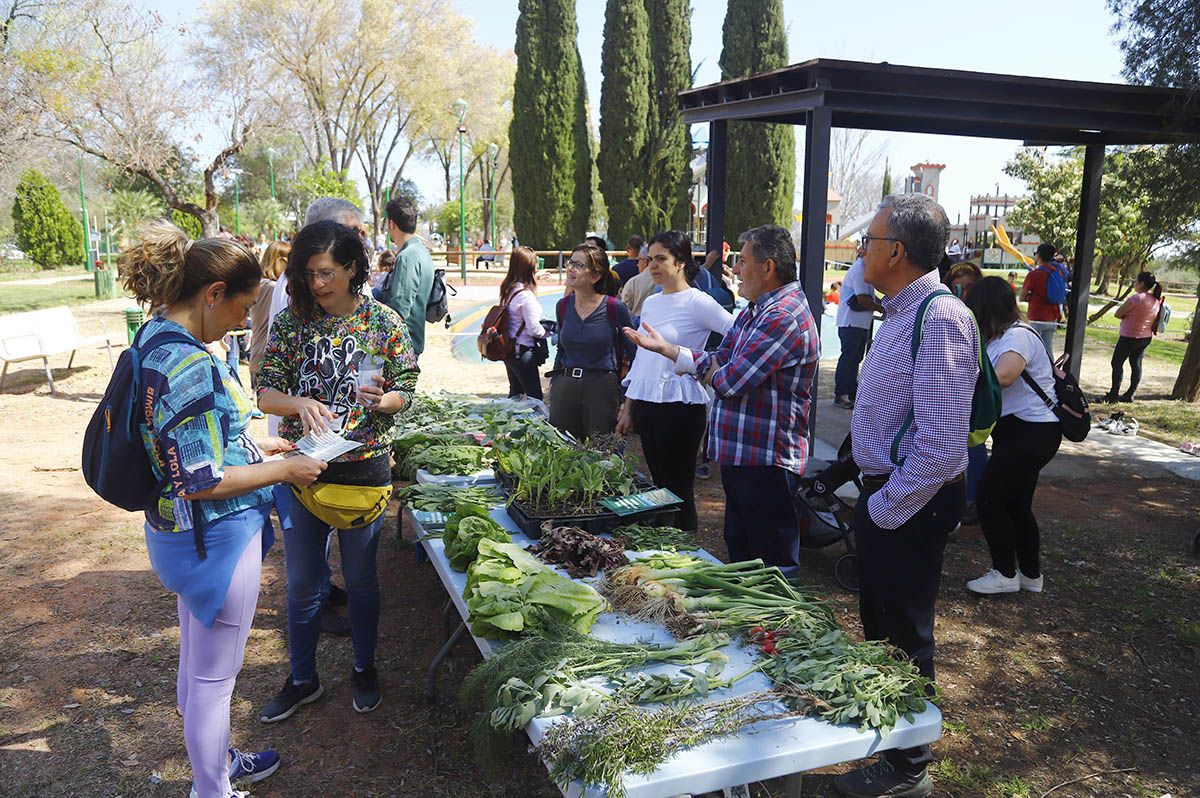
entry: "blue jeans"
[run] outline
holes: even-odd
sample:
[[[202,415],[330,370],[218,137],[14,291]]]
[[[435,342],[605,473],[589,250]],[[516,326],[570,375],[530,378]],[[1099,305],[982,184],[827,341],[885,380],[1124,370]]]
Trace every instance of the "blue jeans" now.
[[[835,371],[835,396],[848,396],[852,400],[856,397],[859,367],[863,359],[870,331],[866,329],[846,326],[838,328],[841,351]]]
[[[320,633],[320,607],[327,589],[326,545],[331,527],[311,514],[299,501],[291,501],[291,527],[283,530],[287,584],[288,627],[291,673],[296,682],[310,680],[316,676],[316,651]],[[383,519],[383,515],[367,526],[348,530],[337,530],[342,573],[349,600],[349,616],[355,668],[365,669],[373,665],[378,635],[380,596],[377,568],[377,548]]]
[[[975,502],[978,489],[988,462],[988,451],[986,442],[975,446],[968,447],[968,464],[965,476],[966,502],[970,504]]]

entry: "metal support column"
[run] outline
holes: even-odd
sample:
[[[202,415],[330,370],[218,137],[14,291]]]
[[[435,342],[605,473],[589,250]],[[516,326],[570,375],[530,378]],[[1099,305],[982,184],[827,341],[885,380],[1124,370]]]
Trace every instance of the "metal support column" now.
[[[823,283],[829,168],[831,132],[831,111],[826,107],[817,107],[805,113],[805,135],[804,180],[802,206],[802,235],[798,268],[798,275],[805,292],[814,317],[819,321],[823,306]]]
[[[823,284],[831,130],[831,111],[827,107],[819,106],[805,113],[805,151],[804,156],[802,214],[802,235],[797,275],[805,292],[819,339],[823,309]],[[808,435],[815,442],[817,426],[817,401],[810,404]],[[812,394],[814,400],[818,393],[819,370],[814,375]]]
[[[721,250],[725,237],[725,194],[726,182],[727,124],[723,119],[709,122],[709,146],[707,156],[706,176],[708,196],[707,202],[706,233],[706,251]]]
[[[1074,255],[1075,259],[1071,282],[1071,292],[1068,299],[1065,350],[1069,356],[1066,369],[1079,378],[1088,312],[1088,303],[1098,222],[1105,148],[1103,144],[1090,144],[1086,146],[1082,181],[1081,198]]]

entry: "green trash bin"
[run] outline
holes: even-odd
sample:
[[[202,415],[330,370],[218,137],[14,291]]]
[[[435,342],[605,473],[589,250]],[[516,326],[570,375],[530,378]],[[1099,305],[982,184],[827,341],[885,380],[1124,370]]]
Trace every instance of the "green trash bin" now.
[[[95,292],[96,299],[111,299],[117,297],[117,292],[116,271],[105,269],[97,269],[93,272]]]
[[[129,308],[124,311],[128,342],[131,347],[138,331],[145,321],[144,311],[139,308]]]
[[[540,270],[544,270],[545,266],[545,258],[540,255],[537,259],[537,268],[540,272]]]

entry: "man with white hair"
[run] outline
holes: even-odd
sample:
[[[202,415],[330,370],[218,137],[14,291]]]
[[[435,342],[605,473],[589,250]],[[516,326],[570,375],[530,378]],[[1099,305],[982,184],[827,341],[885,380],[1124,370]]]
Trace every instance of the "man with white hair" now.
[[[947,536],[958,524],[964,511],[968,435],[981,354],[978,328],[970,309],[942,287],[938,269],[950,232],[945,209],[922,193],[885,196],[863,239],[865,281],[885,296],[882,302],[886,317],[863,364],[851,428],[854,461],[862,471],[863,488],[854,511],[860,587],[859,604],[865,638],[889,641],[912,659],[924,677],[933,680],[935,608]],[[834,787],[845,798],[924,798],[933,792],[927,766],[933,757],[928,745],[884,751],[876,763],[836,777]]]
[[[305,226],[322,221],[334,221],[357,230],[361,228],[363,221],[362,211],[354,204],[344,199],[331,197],[323,197],[315,200],[306,208],[304,223]],[[287,277],[286,271],[277,281],[274,287],[269,311],[268,328],[278,314],[288,306]],[[278,422],[277,417],[274,424],[269,423],[269,434],[275,435]]]

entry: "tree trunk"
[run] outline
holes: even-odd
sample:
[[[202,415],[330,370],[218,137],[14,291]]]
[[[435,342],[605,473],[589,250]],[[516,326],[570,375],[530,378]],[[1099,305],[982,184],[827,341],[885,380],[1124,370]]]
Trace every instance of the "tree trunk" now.
[[[1087,324],[1092,324],[1107,314],[1108,312],[1122,304],[1132,291],[1135,284],[1131,283],[1130,285],[1118,291],[1117,297],[1108,301],[1100,310],[1088,317]]]
[[[1198,300],[1189,336],[1188,346],[1176,381],[1170,397],[1194,403],[1200,400],[1200,285],[1197,289]]]

